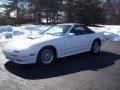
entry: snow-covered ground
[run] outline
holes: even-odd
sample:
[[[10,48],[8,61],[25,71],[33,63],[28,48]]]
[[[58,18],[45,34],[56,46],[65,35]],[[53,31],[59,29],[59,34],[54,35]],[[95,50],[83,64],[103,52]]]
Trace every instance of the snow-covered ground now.
[[[1,26],[0,29],[0,42],[12,41],[11,40],[14,39],[23,38],[30,35],[37,35],[43,31],[46,30],[52,26],[48,25],[34,25],[30,24],[32,25],[27,24],[29,25],[18,26],[20,27],[8,26]],[[110,41],[120,41],[120,25],[101,25],[101,27],[88,27],[90,28],[96,32],[104,32],[105,37]],[[6,39],[6,38],[10,38],[11,39]],[[11,33],[12,31],[12,35],[11,37]],[[12,39],[11,38],[12,36]]]
[[[90,28],[96,32],[104,32],[105,37],[110,41],[120,41],[120,25],[103,25],[105,26],[101,25],[101,27],[88,27]]]
[[[18,39],[26,37],[26,36],[37,35],[42,32],[50,28],[52,26],[50,25],[34,25],[30,24],[32,25],[29,24],[28,25],[24,25],[16,27],[12,26],[1,26],[0,29],[0,42],[12,41],[10,40],[14,39]]]

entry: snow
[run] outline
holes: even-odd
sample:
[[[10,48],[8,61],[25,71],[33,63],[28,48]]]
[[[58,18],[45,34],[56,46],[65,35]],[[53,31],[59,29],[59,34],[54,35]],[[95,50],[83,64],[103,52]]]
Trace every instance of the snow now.
[[[52,26],[48,25],[39,25],[27,24],[29,25],[16,26],[18,27],[12,26],[1,26],[0,29],[0,42],[4,42],[13,40],[14,39],[18,39],[33,35],[37,35],[42,32],[50,28]],[[105,38],[110,41],[120,41],[120,25],[100,25],[100,27],[88,27],[91,28],[93,31],[98,32],[104,32]]]
[[[13,27],[13,30],[17,30],[22,31],[24,30],[25,34],[27,34],[28,35],[41,33],[42,31],[46,30],[52,26],[48,25],[34,25],[30,24],[32,25],[29,24],[28,25],[24,25],[19,27]]]
[[[120,25],[102,25],[99,27],[88,27],[90,28],[96,32],[104,32],[104,34],[107,40],[108,39],[110,41],[120,41]]]
[[[32,25],[29,24],[28,25],[16,26],[18,27],[12,26],[1,26],[0,29],[0,42],[10,41],[14,39],[19,39],[29,36],[33,35],[37,35],[42,32],[50,28],[52,26],[48,25],[34,25],[30,24]]]
[[[1,26],[0,29],[0,33],[5,32],[12,32],[12,27],[14,26],[10,26],[8,25],[6,26]]]

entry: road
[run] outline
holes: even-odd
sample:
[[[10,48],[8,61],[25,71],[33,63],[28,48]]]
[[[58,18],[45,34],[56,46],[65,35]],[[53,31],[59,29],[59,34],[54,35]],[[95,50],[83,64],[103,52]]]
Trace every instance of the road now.
[[[90,53],[86,53],[73,56],[61,59],[56,63],[52,65],[48,66],[25,65],[18,65],[6,60],[1,51],[2,47],[1,45],[0,48],[0,90],[120,90],[120,42],[109,42],[102,46],[102,48],[100,54],[96,55],[91,55]]]

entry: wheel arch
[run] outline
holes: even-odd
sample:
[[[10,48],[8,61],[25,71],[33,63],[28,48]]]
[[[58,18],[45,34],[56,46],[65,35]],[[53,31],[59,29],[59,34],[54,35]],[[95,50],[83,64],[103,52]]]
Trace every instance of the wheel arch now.
[[[93,40],[90,51],[91,52],[93,53],[92,48],[93,48],[93,44],[96,42],[100,42],[99,43],[101,47],[101,39],[99,38],[97,38]]]
[[[101,46],[101,39],[100,38],[96,38],[96,40],[95,38],[92,44],[96,41],[98,41],[100,44]]]
[[[56,59],[57,57],[57,52],[56,48],[52,45],[49,45],[42,47],[39,51],[37,55],[38,58],[39,53],[46,48],[51,48],[54,52]]]

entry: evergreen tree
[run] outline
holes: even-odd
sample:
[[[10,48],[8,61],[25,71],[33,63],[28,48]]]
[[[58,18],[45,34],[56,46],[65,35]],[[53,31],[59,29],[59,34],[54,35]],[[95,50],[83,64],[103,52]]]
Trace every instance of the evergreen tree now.
[[[65,22],[77,22],[85,24],[92,24],[99,23],[103,23],[104,19],[103,11],[101,7],[101,4],[99,0],[10,0],[14,2],[9,6],[13,6],[11,8],[11,10],[17,10],[17,20],[20,21],[20,12],[26,12],[26,8],[22,8],[18,6],[19,2],[24,1],[26,2],[24,3],[30,2],[29,7],[27,11],[33,13],[35,18],[38,23],[42,23],[42,20],[43,18],[46,19],[47,23],[58,23],[60,21],[61,17],[64,18]]]
[[[100,2],[97,0],[82,0],[78,3],[81,3],[79,4],[80,12],[78,13],[78,17],[80,17],[79,22],[86,24],[90,24],[101,23],[105,23],[101,21],[104,21],[104,17],[101,6],[100,7]]]

